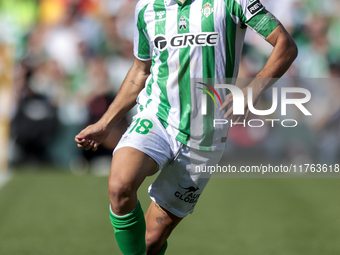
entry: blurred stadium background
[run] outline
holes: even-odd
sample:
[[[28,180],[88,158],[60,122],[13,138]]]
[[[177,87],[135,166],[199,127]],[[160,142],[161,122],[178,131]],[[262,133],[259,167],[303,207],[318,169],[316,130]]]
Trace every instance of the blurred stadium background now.
[[[108,218],[108,197],[106,193],[106,176],[108,172],[112,149],[128,125],[134,110],[115,128],[110,140],[96,153],[84,152],[76,147],[73,138],[85,126],[98,120],[115,96],[133,60],[133,20],[135,0],[0,0],[0,229],[0,254],[119,254]],[[198,204],[196,213],[186,219],[170,239],[169,254],[340,254],[340,226],[338,217],[340,210],[338,179],[213,179]],[[224,159],[233,164],[273,163],[294,162],[332,164],[340,162],[340,2],[336,0],[286,0],[282,1],[262,0],[263,4],[282,22],[298,43],[299,55],[284,79],[307,78],[333,79],[333,86],[317,86],[312,92],[318,103],[316,111],[320,117],[309,120],[299,115],[294,118],[299,120],[299,127],[292,132],[285,132],[278,126],[274,128],[263,128],[255,134],[248,128],[235,128],[230,131],[229,142]],[[239,78],[251,78],[260,70],[271,52],[271,46],[249,30],[246,37]],[[146,189],[152,177],[140,188],[140,197],[145,211],[149,202]],[[260,104],[266,104],[272,97],[266,95]],[[9,177],[10,181],[1,187]]]

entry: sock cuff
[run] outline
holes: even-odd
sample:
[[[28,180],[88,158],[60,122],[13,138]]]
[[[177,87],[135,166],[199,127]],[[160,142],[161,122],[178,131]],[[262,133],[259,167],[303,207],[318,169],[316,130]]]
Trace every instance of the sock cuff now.
[[[137,206],[129,213],[125,215],[119,216],[121,215],[117,215],[112,211],[111,204],[109,205],[110,215],[112,215],[117,218],[123,218],[128,215],[134,212],[138,205],[139,201],[138,200]]]
[[[141,217],[144,218],[144,214],[141,206],[139,202],[139,200],[134,210],[128,214],[122,216],[118,216],[113,213],[110,205],[110,216],[111,224],[112,224],[114,228],[127,228],[131,226],[138,221]]]

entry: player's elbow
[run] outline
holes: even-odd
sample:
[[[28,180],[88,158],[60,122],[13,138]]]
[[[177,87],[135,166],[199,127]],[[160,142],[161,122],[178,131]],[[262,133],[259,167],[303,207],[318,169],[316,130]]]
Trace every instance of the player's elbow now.
[[[288,61],[292,62],[297,58],[298,54],[298,48],[295,42],[291,36],[286,36],[282,41],[281,43],[284,45],[284,50],[286,57],[290,60]]]
[[[134,73],[139,75],[144,76],[147,78],[149,75],[150,74],[151,60],[146,61],[142,61],[136,58],[131,69]]]
[[[291,37],[289,49],[289,54],[291,57],[292,61],[293,61],[297,58],[298,54],[298,48],[294,40]]]

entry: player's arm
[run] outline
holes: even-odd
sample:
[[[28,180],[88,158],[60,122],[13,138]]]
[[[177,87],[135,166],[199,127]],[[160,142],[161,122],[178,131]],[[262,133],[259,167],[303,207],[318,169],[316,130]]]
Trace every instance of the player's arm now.
[[[75,138],[75,140],[78,144],[78,147],[87,150],[91,149],[95,151],[99,145],[101,143],[106,139],[112,129],[127,113],[136,104],[136,100],[140,92],[145,86],[145,82],[150,73],[151,60],[143,61],[136,58],[133,65],[129,71],[117,95],[106,112],[98,122],[92,125],[90,125],[79,133]]]
[[[278,25],[274,30],[266,39],[274,48],[266,64],[261,71],[257,74],[255,78],[280,78],[289,68],[298,55],[298,50],[296,45],[292,37],[288,33],[282,25]],[[255,88],[259,88],[261,92],[263,91],[272,85],[270,81],[272,81],[275,79],[265,79],[266,83],[258,85],[255,84],[251,85]]]
[[[274,48],[266,64],[261,71],[257,74],[255,78],[243,91],[245,98],[245,116],[238,117],[237,121],[242,118],[247,118],[249,113],[247,95],[248,87],[252,87],[253,97],[253,101],[255,105],[261,93],[268,88],[279,78],[287,71],[290,66],[297,56],[298,52],[297,46],[292,38],[280,23],[266,38],[266,42],[267,40]],[[226,100],[221,106],[220,110],[224,110],[227,106],[233,102],[231,93],[226,96]],[[232,113],[233,107],[230,108],[223,117],[228,118]]]
[[[150,71],[151,61],[142,61],[136,58],[135,59],[134,63],[128,73],[115,99],[110,106],[99,122],[101,122],[110,129],[115,125],[130,111],[132,107],[136,105],[136,100],[140,92],[145,86],[145,82],[149,75]]]

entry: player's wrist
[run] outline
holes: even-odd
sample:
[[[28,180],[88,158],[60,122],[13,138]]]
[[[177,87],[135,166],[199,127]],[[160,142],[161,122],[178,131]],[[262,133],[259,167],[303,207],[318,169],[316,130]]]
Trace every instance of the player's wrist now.
[[[248,88],[252,88],[252,92],[253,96],[258,96],[263,93],[263,92],[266,88],[268,83],[267,83],[263,81],[259,81],[263,79],[256,79],[256,78],[251,82],[253,83],[249,84]]]
[[[98,122],[98,123],[101,127],[103,131],[107,130],[111,130],[114,126],[113,119],[109,118],[108,118],[105,116],[103,116]]]

